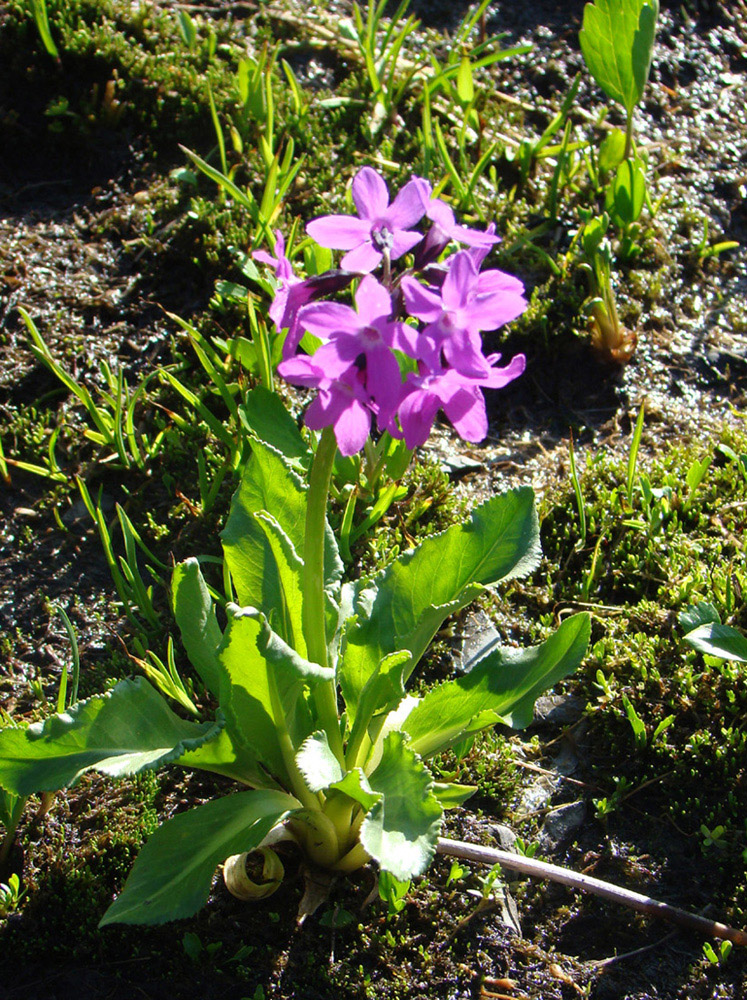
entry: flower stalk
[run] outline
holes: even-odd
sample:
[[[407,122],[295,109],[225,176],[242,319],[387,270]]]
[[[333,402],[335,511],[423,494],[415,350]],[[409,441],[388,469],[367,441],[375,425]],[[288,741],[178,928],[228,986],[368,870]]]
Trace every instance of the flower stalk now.
[[[324,546],[328,494],[337,445],[333,429],[326,426],[322,432],[311,468],[305,526],[302,618],[308,658],[324,667],[328,666],[327,640],[325,623]],[[314,697],[321,722],[327,734],[331,749],[342,766],[345,762],[340,727],[335,680],[319,682],[315,688]]]

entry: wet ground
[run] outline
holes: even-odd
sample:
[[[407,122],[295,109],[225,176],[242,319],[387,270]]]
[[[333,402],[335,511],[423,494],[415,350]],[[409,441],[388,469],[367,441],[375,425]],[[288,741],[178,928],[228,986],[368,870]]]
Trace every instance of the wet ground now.
[[[475,900],[446,884],[450,866],[440,860],[396,924],[388,924],[379,909],[360,909],[373,884],[370,874],[332,896],[349,920],[296,930],[293,919],[299,885],[289,885],[255,917],[219,890],[204,915],[177,928],[111,931],[93,946],[94,912],[74,942],[80,912],[58,900],[90,893],[99,913],[106,903],[79,874],[61,891],[71,871],[59,862],[60,848],[120,851],[123,872],[133,860],[104,828],[108,814],[147,807],[118,800],[108,783],[93,777],[66,795],[30,835],[35,870],[55,869],[54,879],[5,927],[4,997],[60,997],[262,997],[256,985],[269,983],[272,997],[331,997],[317,969],[349,969],[343,996],[608,998],[720,999],[744,997],[744,960],[693,975],[702,943],[548,884],[518,889],[522,940],[496,918],[481,914],[462,925]],[[583,332],[537,341],[519,333],[500,348],[528,355],[527,375],[492,402],[490,438],[480,447],[468,447],[443,430],[427,446],[454,474],[463,493],[475,500],[508,483],[530,482],[540,493],[567,480],[568,429],[573,426],[582,449],[627,453],[631,424],[643,399],[648,413],[641,455],[656,455],[675,442],[712,439],[744,409],[747,386],[747,90],[747,12],[741,2],[664,5],[647,99],[636,115],[636,132],[652,159],[655,196],[663,200],[652,226],[656,249],[647,274],[621,272],[617,288],[625,320],[638,331],[638,347],[629,366],[613,369],[593,357]],[[182,162],[176,149],[154,166],[140,137],[112,128],[70,148],[51,139],[42,113],[48,94],[21,96],[7,79],[0,82],[0,262],[0,415],[5,453],[33,461],[37,416],[52,398],[76,427],[80,420],[48,372],[34,360],[16,307],[22,304],[36,318],[51,350],[75,375],[100,384],[99,362],[116,360],[133,378],[165,358],[172,329],[162,309],[194,316],[208,304],[215,275],[193,263],[200,255],[199,232],[184,226],[179,207],[161,214],[149,210],[162,196],[169,167]],[[11,484],[0,484],[0,688],[4,710],[22,715],[38,703],[28,684],[39,678],[51,693],[67,648],[64,631],[48,609],[57,600],[69,607],[87,664],[108,661],[116,632],[128,634],[110,606],[115,595],[98,540],[66,494],[61,512],[65,533],[52,518],[49,482],[14,469]],[[538,108],[525,119],[530,126],[554,106],[583,66],[576,39],[583,3],[490,4],[486,28],[507,33],[504,45],[532,42],[535,50],[496,67],[494,86]],[[713,873],[698,862],[683,877],[682,847],[666,828],[654,831],[645,856],[631,856],[637,833],[621,828],[612,849],[600,855],[598,830],[583,821],[569,828],[577,842],[572,861],[603,877],[635,883],[690,908],[707,905]],[[526,769],[524,810],[577,802],[577,786],[558,777],[562,761],[549,779]],[[200,782],[166,782],[147,805],[162,815],[201,793]],[[420,0],[412,11],[441,31],[453,28],[467,5]],[[455,835],[478,840],[494,820],[465,813],[455,819]],[[598,112],[600,94],[585,79],[579,92],[579,129]],[[700,261],[697,253],[708,218],[707,242],[739,240],[740,250]],[[192,961],[180,948],[185,929],[221,947]],[[58,955],[39,956],[30,942],[51,933],[62,942]],[[549,744],[569,723],[548,718],[534,732]],[[543,855],[563,863],[568,840],[563,835],[543,846]],[[346,14],[345,3],[326,5],[327,16]],[[221,16],[228,4],[205,5]],[[583,735],[572,752],[583,757]],[[245,944],[251,953],[233,960]]]

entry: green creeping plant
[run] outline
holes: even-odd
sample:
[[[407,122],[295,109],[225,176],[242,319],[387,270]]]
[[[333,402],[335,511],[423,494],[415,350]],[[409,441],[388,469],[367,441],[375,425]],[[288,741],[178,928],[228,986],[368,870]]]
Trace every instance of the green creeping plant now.
[[[227,604],[223,626],[195,558],[176,566],[172,581],[173,609],[187,654],[216,707],[213,721],[183,720],[144,678],[122,680],[108,693],[83,701],[39,724],[0,731],[0,786],[14,796],[72,786],[89,769],[116,777],[170,764],[206,770],[232,778],[241,789],[168,819],[146,842],[122,891],[100,923],[156,924],[192,915],[207,901],[216,868],[223,864],[227,886],[242,898],[268,894],[268,884],[251,885],[242,856],[261,847],[269,883],[279,884],[283,868],[273,863],[271,845],[285,839],[297,843],[311,865],[337,872],[350,872],[372,860],[401,883],[424,872],[434,855],[445,809],[463,803],[474,788],[436,782],[427,764],[433,756],[497,721],[522,728],[531,721],[535,697],[579,666],[590,636],[588,615],[573,615],[542,645],[525,649],[490,648],[475,661],[468,673],[435,686],[420,698],[406,694],[407,682],[443,621],[486,589],[532,571],[539,561],[538,525],[531,488],[510,489],[476,508],[467,520],[425,540],[372,578],[344,584],[336,542],[326,522],[326,493],[314,485],[330,471],[336,444],[329,428],[321,435],[307,483],[287,458],[257,433],[222,536],[236,602]],[[285,427],[268,426],[266,437],[287,435],[295,453],[308,447],[287,413]],[[304,599],[315,554],[323,581],[321,608]]]

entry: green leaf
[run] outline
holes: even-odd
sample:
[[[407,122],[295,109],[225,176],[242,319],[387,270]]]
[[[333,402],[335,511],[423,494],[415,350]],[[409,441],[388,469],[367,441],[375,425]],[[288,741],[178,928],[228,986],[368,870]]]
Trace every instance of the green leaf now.
[[[474,97],[474,88],[471,64],[468,57],[465,54],[461,59],[458,70],[456,83],[459,102],[464,107],[470,104]]]
[[[678,617],[679,625],[687,632],[691,632],[701,625],[713,623],[721,623],[721,619],[718,611],[710,602],[700,602],[696,605],[689,605]]]
[[[401,911],[406,904],[406,896],[410,888],[411,884],[410,880],[401,881],[397,879],[387,871],[381,871],[379,878],[379,895],[382,901],[387,903],[388,916],[393,916]]]
[[[620,164],[617,170],[614,182],[607,192],[606,207],[618,225],[627,226],[635,222],[640,216],[645,202],[646,188],[645,174],[641,160],[637,158],[633,161],[626,159]]]
[[[630,115],[641,98],[650,69],[659,7],[659,0],[596,0],[595,4],[587,3],[584,9],[583,24],[579,39],[585,62],[592,76],[608,97],[622,104]]]
[[[10,728],[0,732],[0,785],[15,794],[28,795],[34,792],[53,791],[73,784],[87,771],[93,769],[113,777],[129,775],[171,763],[188,749],[195,749],[218,735],[221,723],[196,723],[183,720],[173,713],[166,702],[146,680],[137,678],[119,682],[109,693],[80,702],[69,710],[23,729]]]
[[[109,908],[100,922],[99,927],[114,923],[156,924],[191,916],[206,903],[216,867],[232,855],[251,850],[258,846],[270,830],[300,804],[293,798],[277,790],[245,792],[221,798],[176,816],[164,823],[148,840],[139,855],[121,893]]]
[[[246,208],[255,224],[259,221],[259,211],[255,200],[249,189],[245,191],[240,189],[224,174],[214,168],[199,156],[183,146],[179,146],[182,150],[202,172],[216,183],[224,190],[239,204]]]
[[[279,591],[276,604],[268,609],[268,616],[271,626],[303,657],[306,653],[306,643],[303,630],[302,612],[303,594],[303,562],[289,538],[283,531],[276,519],[266,511],[259,511],[254,516],[264,532],[272,554],[276,568]]]
[[[581,613],[566,619],[557,631],[541,645],[525,649],[502,648],[492,649],[462,677],[439,685],[430,690],[407,716],[402,728],[410,735],[413,750],[425,758],[446,749],[465,736],[499,722],[521,729],[531,723],[534,702],[539,695],[578,667],[587,648],[590,631],[589,614]]]
[[[624,158],[626,141],[625,134],[621,129],[614,128],[602,142],[599,148],[599,169],[606,172],[610,172],[618,167]]]
[[[48,55],[55,59],[59,59],[59,53],[52,36],[47,13],[46,0],[33,0],[32,5],[34,16],[39,34]]]
[[[195,25],[188,12],[179,9],[177,16],[182,37],[189,48],[193,49],[197,40],[197,33]]]
[[[366,727],[375,713],[388,711],[397,706],[405,695],[403,672],[411,657],[408,650],[400,650],[385,656],[365,684],[356,701],[347,703],[347,718],[351,731],[350,736],[351,742],[357,741],[361,729]]]
[[[690,466],[686,475],[686,482],[690,491],[694,492],[702,482],[711,463],[711,457],[709,456],[702,460],[695,459]]]
[[[192,557],[174,567],[172,578],[172,598],[175,618],[180,630],[182,641],[190,661],[210,692],[218,698],[220,689],[220,668],[217,652],[222,640],[222,634],[216,618],[212,599],[208,591],[197,560]]]
[[[747,639],[733,627],[717,623],[702,624],[684,637],[685,641],[699,652],[724,659],[741,662],[747,662]]]
[[[279,452],[264,442],[255,439],[252,443],[252,455],[246,465],[240,485],[233,498],[226,526],[222,534],[224,553],[236,590],[238,601],[241,605],[259,608],[269,615],[283,606],[283,589],[280,570],[264,526],[256,519],[255,514],[269,510],[297,553],[303,553],[306,509],[306,487]],[[325,586],[336,591],[342,572],[342,565],[332,533],[328,530],[325,543]],[[280,632],[285,642],[292,642],[292,636]],[[277,625],[277,619],[272,617],[273,625]]]
[[[0,823],[4,828],[6,838],[14,833],[19,823],[27,800],[26,796],[13,794],[0,787]]]
[[[478,790],[478,786],[467,785],[455,783],[441,783],[435,782],[433,788],[434,794],[443,809],[448,809],[455,808],[462,805],[466,801]]]
[[[231,724],[227,723],[216,738],[193,750],[188,750],[172,762],[186,768],[202,770],[223,775],[244,784],[259,788],[281,788],[261,766],[257,755],[234,736],[235,730]]]
[[[311,450],[301,434],[295,421],[278,395],[261,385],[247,392],[244,405],[239,410],[242,423],[251,433],[280,452],[288,461],[307,469],[312,458]]]
[[[304,660],[272,632],[263,616],[253,608],[242,609],[229,604],[229,619],[219,656],[225,679],[221,695],[221,704],[233,737],[240,745],[251,749],[272,773],[286,782],[290,780],[281,742],[282,733],[286,732],[294,747],[298,747],[316,728],[306,690],[318,680],[332,680],[335,672]]]
[[[377,861],[381,868],[400,880],[407,880],[425,871],[434,855],[442,820],[442,809],[433,792],[433,778],[419,758],[406,743],[402,733],[392,732],[385,738],[382,759],[369,779],[372,790],[383,796],[372,806],[361,827],[360,840],[366,851]]]
[[[310,791],[317,792],[326,789],[343,778],[343,772],[339,762],[329,746],[327,735],[324,731],[317,731],[307,738],[297,753],[296,760],[298,766]]]
[[[408,649],[412,659],[404,672],[405,681],[445,618],[468,604],[486,587],[527,574],[538,565],[540,554],[538,526],[531,488],[524,487],[498,495],[475,509],[467,521],[426,539],[413,551],[406,552],[371,581],[365,581],[356,587],[354,611],[358,619],[347,626],[345,650],[340,669],[340,680],[348,711],[353,711],[366,685],[386,656],[398,650]]]
[[[380,799],[381,794],[372,790],[367,777],[360,768],[354,768],[341,779],[333,783],[330,788],[341,792],[360,804],[367,812]]]

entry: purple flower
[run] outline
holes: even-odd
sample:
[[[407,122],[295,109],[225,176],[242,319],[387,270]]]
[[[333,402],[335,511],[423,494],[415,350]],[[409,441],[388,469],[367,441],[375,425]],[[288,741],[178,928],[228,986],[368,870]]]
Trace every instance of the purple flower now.
[[[304,421],[309,428],[319,430],[327,426],[333,427],[340,453],[346,457],[357,453],[362,449],[370,433],[372,408],[370,398],[364,383],[363,374],[354,364],[336,378],[331,378],[316,362],[316,357],[301,355],[282,362],[278,367],[278,373],[289,382],[318,389],[318,393],[306,411]]]
[[[523,296],[523,285],[519,280],[498,270],[491,270],[480,274],[472,259],[471,251],[465,250],[454,255],[440,291],[423,285],[406,275],[400,283],[409,314],[427,323],[418,340],[417,355],[434,373],[442,369],[442,358],[459,373],[470,378],[481,378],[488,374],[490,366],[481,349],[480,331],[493,330],[519,316],[528,305]]]
[[[269,311],[269,315],[278,330],[288,329],[283,351],[283,357],[291,356],[296,349],[302,333],[297,323],[298,310],[313,299],[314,295],[312,288],[304,281],[295,275],[291,263],[285,254],[285,245],[281,230],[275,230],[275,257],[262,250],[254,251],[252,257],[275,270],[278,287]]]
[[[442,409],[462,439],[472,442],[482,441],[489,430],[484,399],[481,387],[501,388],[520,375],[525,369],[525,355],[517,355],[503,368],[493,367],[501,359],[498,353],[487,357],[488,372],[484,377],[470,378],[453,369],[422,375],[408,374],[404,396],[398,413],[402,434],[391,422],[387,429],[396,437],[404,436],[407,447],[413,449],[425,443],[431,431],[437,412]]]
[[[290,289],[294,286],[303,284],[302,280],[295,275],[291,263],[285,254],[285,245],[284,238],[280,230],[275,230],[275,257],[262,250],[257,250],[251,256],[275,270],[278,287],[275,297],[269,311],[269,315],[279,330],[290,325],[284,321]]]
[[[294,274],[291,263],[285,254],[284,238],[278,229],[275,233],[275,257],[262,250],[254,251],[252,257],[275,270],[278,286],[272,303],[268,311],[278,331],[287,330],[282,353],[284,359],[294,356],[303,333],[303,329],[298,323],[298,313],[302,307],[326,294],[338,291],[350,284],[354,276],[344,272],[332,270],[306,279],[301,279]]]
[[[395,260],[407,252],[422,239],[422,234],[409,230],[423,217],[430,194],[430,184],[419,178],[414,178],[402,188],[390,206],[387,186],[380,174],[369,167],[363,167],[352,181],[352,196],[360,218],[343,215],[325,216],[309,222],[307,232],[321,246],[348,251],[340,262],[343,269],[363,273],[371,272],[381,262],[386,250],[390,260]]]
[[[495,234],[495,226],[492,222],[486,231],[476,230],[457,224],[454,213],[450,206],[440,199],[433,198],[429,201],[426,211],[427,217],[434,223],[433,227],[441,237],[459,242],[472,247],[484,247],[489,248],[501,240]]]
[[[303,308],[299,314],[299,322],[304,329],[325,342],[313,355],[315,365],[332,379],[337,378],[355,362],[361,367],[361,360],[365,358],[365,382],[367,390],[384,416],[383,422],[395,411],[401,396],[401,372],[392,349],[414,353],[416,336],[414,330],[403,323],[390,321],[392,306],[390,293],[370,275],[365,275],[355,294],[356,311],[344,304],[332,302],[314,303]]]
[[[482,261],[494,244],[500,241],[500,237],[495,235],[495,226],[492,222],[486,231],[480,231],[457,224],[454,213],[448,204],[437,198],[431,198],[427,204],[426,215],[433,223],[421,245],[416,252],[415,268],[421,269],[436,261],[449,242],[453,240],[471,247],[479,248],[482,252],[482,257],[475,262],[478,269]]]

